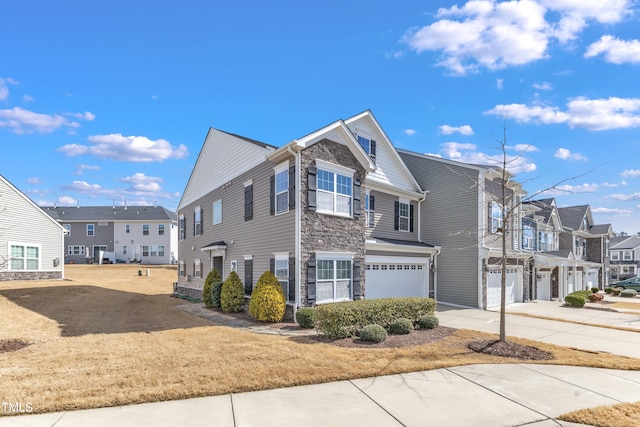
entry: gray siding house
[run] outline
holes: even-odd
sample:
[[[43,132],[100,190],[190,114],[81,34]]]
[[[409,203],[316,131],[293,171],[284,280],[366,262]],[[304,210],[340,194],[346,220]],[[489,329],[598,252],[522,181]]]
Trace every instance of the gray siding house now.
[[[610,259],[610,272],[609,276],[612,283],[635,277],[640,277],[640,236],[624,236],[612,237],[610,240],[610,249],[609,253]]]
[[[520,251],[520,228],[521,214],[518,207],[523,193],[518,184],[511,181],[506,187],[506,210],[510,214],[505,216],[502,209],[501,186],[502,175],[500,170],[491,167],[467,164],[404,150],[398,150],[401,157],[420,185],[427,193],[423,209],[429,214],[421,218],[422,233],[432,243],[441,247],[437,268],[438,283],[436,297],[439,302],[453,305],[486,309],[500,305],[501,275],[502,270],[500,266],[502,241],[499,231],[504,225],[511,231],[506,242],[508,258],[506,304],[525,300],[530,255]]]
[[[64,259],[66,263],[120,263],[139,262],[143,264],[168,264],[175,263],[177,256],[177,223],[176,214],[160,206],[94,206],[82,207],[71,206],[69,207],[48,207],[42,208],[67,231],[64,240],[65,252]]]
[[[0,280],[55,279],[64,279],[64,267],[63,263],[64,255],[63,245],[65,229],[55,221],[23,193],[14,186],[0,174]]]
[[[428,214],[423,207],[425,195],[371,112],[365,112],[345,120],[340,120],[280,147],[210,128],[178,208],[179,237],[177,293],[200,297],[206,275],[215,267],[225,279],[233,270],[238,273],[249,297],[259,276],[265,271],[272,271],[280,281],[291,308],[335,301],[393,296],[434,296],[436,285],[436,257],[440,248],[423,242],[420,218]]]

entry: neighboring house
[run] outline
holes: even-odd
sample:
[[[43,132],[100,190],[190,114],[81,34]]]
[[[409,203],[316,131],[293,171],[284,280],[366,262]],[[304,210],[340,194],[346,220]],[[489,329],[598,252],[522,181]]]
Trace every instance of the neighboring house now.
[[[640,277],[640,236],[620,236],[618,237],[612,237],[610,241],[610,281],[613,283],[630,278],[636,277]]]
[[[523,192],[518,184],[510,180],[505,186],[506,211],[510,213],[505,219],[502,207],[502,171],[492,167],[467,164],[428,155],[398,149],[401,157],[420,185],[427,192],[420,224],[423,235],[432,243],[441,247],[441,252],[437,259],[437,273],[438,283],[436,297],[439,302],[460,306],[487,308],[499,306],[501,301],[501,286],[502,228],[507,227],[507,239],[506,304],[524,300],[525,284],[531,255],[520,251],[520,202]]]
[[[567,294],[577,289],[588,289],[592,287],[602,288],[608,285],[609,253],[609,241],[613,234],[612,226],[608,224],[594,224],[590,206],[586,205],[559,208],[558,211],[562,225],[559,241],[560,250],[570,250],[574,254],[576,261],[575,267],[570,276],[567,285]]]
[[[66,263],[120,263],[139,262],[143,264],[168,264],[175,263],[177,256],[177,223],[176,214],[160,206],[103,206],[81,207],[71,206],[67,207],[44,207],[45,211],[66,229],[64,241]]]
[[[421,218],[431,213],[424,209],[425,195],[371,112],[367,111],[346,120],[340,120],[278,148],[274,146],[211,128],[208,133],[178,207],[179,236],[178,277],[175,289],[178,293],[200,297],[207,273],[216,267],[224,279],[235,270],[243,282],[246,296],[250,295],[259,276],[266,271],[272,271],[280,281],[290,308],[326,302],[399,296],[428,296],[436,293],[435,260],[440,248],[422,242]]]
[[[64,279],[64,267],[63,263],[64,251],[64,228],[55,221],[23,193],[0,174],[0,280],[53,279]]]

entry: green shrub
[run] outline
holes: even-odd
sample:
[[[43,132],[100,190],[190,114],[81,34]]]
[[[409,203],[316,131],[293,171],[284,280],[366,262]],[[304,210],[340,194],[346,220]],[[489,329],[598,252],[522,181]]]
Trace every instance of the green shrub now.
[[[610,294],[612,293],[613,288],[609,287],[605,287],[604,290],[605,293]]]
[[[380,325],[376,324],[369,324],[362,328],[360,332],[360,339],[367,342],[378,343],[385,341],[387,337],[387,333],[384,327]]]
[[[370,324],[377,324],[387,329],[393,321],[399,318],[406,318],[415,323],[421,316],[435,313],[436,305],[434,299],[414,297],[412,298],[388,298],[372,300],[361,300],[323,304],[319,305],[316,309],[316,328],[320,333],[332,338],[341,338],[357,336],[363,327]]]
[[[589,290],[577,290],[573,292],[570,294],[575,294],[584,296],[586,300],[589,296],[592,292]]]
[[[633,289],[625,289],[620,292],[620,296],[623,297],[632,298],[636,296],[637,295],[637,291]]]
[[[221,307],[224,312],[237,312],[242,311],[244,303],[244,289],[243,285],[235,271],[232,271],[223,283],[221,293]]]
[[[316,309],[309,307],[300,307],[296,312],[296,320],[301,327],[306,329],[310,329],[314,327],[316,314]]]
[[[599,288],[597,287],[593,287],[590,289],[592,293],[597,293],[599,292]]]
[[[216,308],[220,308],[221,306],[221,294],[223,283],[221,280],[217,281],[212,284],[211,293],[211,301],[212,307]]]
[[[432,329],[436,328],[439,324],[439,322],[438,318],[434,315],[426,315],[421,317],[420,317],[417,323],[418,327],[421,329]]]
[[[212,295],[212,286],[214,282],[221,280],[218,271],[214,267],[208,274],[205,280],[202,292],[202,298],[205,306],[210,308],[213,307],[211,295]]]
[[[267,271],[260,276],[254,289],[253,289],[249,303],[249,312],[251,316],[260,321],[265,322],[278,322],[282,320],[284,316],[286,307],[285,297],[283,293],[281,285],[273,273]]]
[[[413,323],[411,320],[404,318],[398,318],[392,322],[389,326],[389,332],[393,334],[408,334],[414,330]]]
[[[571,306],[576,307],[582,307],[586,304],[586,300],[585,296],[579,293],[574,293],[569,294],[565,298],[565,303]]]

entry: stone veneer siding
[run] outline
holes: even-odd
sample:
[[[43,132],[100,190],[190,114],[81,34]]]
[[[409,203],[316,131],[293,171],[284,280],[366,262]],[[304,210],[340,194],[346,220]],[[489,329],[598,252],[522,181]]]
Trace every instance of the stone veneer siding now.
[[[63,279],[63,273],[60,271],[21,271],[17,272],[0,272],[0,281],[21,280],[52,280]]]
[[[302,285],[300,298],[301,306],[308,306],[307,278],[308,262],[316,251],[341,252],[355,252],[354,261],[360,261],[360,285],[361,299],[365,294],[364,268],[365,254],[365,223],[364,218],[365,196],[364,179],[366,174],[364,169],[346,146],[327,139],[324,139],[301,151],[301,261],[300,259]],[[309,166],[315,166],[315,159],[318,159],[355,170],[354,180],[359,179],[362,184],[360,190],[361,210],[361,217],[348,218],[320,213],[308,210],[308,185],[307,172]]]

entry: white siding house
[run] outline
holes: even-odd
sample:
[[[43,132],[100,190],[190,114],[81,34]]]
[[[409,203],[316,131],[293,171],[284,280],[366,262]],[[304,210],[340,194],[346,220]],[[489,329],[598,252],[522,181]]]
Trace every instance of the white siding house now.
[[[0,280],[53,279],[62,279],[64,275],[64,235],[65,229],[0,174]]]

